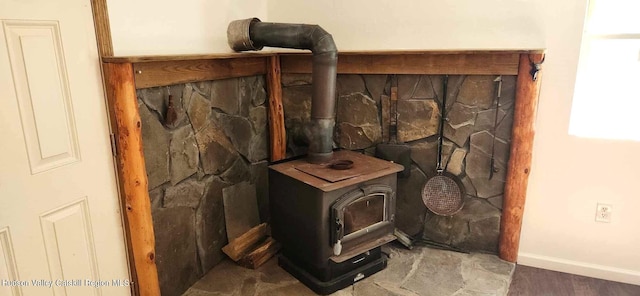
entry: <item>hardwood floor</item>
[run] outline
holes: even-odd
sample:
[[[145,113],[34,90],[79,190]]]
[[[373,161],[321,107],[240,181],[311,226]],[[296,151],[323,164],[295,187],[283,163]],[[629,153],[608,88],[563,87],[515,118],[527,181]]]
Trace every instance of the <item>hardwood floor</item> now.
[[[598,279],[559,272],[551,271],[527,266],[517,265],[512,280],[508,295],[510,296],[539,295],[568,296],[572,295],[581,296],[640,296],[640,286]]]

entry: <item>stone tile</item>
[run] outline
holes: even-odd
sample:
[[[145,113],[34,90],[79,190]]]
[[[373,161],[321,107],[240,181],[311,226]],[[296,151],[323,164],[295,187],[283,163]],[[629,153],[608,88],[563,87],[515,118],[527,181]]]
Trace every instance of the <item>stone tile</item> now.
[[[311,107],[311,85],[297,85],[295,86],[287,87],[283,88],[282,98],[283,100],[283,108],[285,120],[285,125],[287,132],[287,139],[289,143],[293,143],[297,146],[307,145],[308,141],[307,137],[304,132],[304,125],[310,121]]]
[[[447,100],[447,110],[450,110],[456,101],[462,85],[468,76],[465,75],[449,75],[448,81]],[[437,95],[437,99],[440,105],[442,105],[442,92],[443,88],[442,81],[445,77],[441,75],[437,75],[435,76],[430,76],[432,83]]]
[[[281,77],[281,82],[284,87],[302,85],[310,85],[312,82],[312,75],[310,74],[295,74],[283,73]]]
[[[398,191],[396,197],[396,227],[410,235],[415,235],[422,231],[422,230],[426,209],[422,201],[421,195],[422,189],[427,179],[425,175],[416,167],[412,165],[411,174],[408,178],[402,178],[398,179]]]
[[[495,138],[495,146],[494,148],[493,136],[490,132],[486,131],[481,131],[471,135],[470,140],[470,150],[473,152],[480,152],[485,154],[489,156],[494,152],[494,157],[496,161],[500,162],[503,166],[507,163],[510,151],[509,144],[503,140],[499,138]]]
[[[249,120],[255,133],[258,134],[262,131],[267,129],[268,125],[267,120],[268,117],[267,112],[267,108],[263,106],[257,106],[259,107],[254,107],[250,109],[249,114]]]
[[[188,125],[177,129],[173,133],[170,145],[171,171],[170,181],[174,185],[194,174],[198,170],[199,152],[192,126]]]
[[[167,103],[165,99],[168,95],[166,88],[154,87],[151,88],[146,88],[137,90],[136,93],[137,98],[143,102],[149,109],[155,112],[161,118],[163,118],[166,111]]]
[[[462,267],[462,273],[465,283],[463,291],[467,292],[471,295],[503,295],[507,294],[511,276],[511,272],[514,266],[504,262],[500,265],[496,265],[491,258],[495,258],[495,256],[490,257],[478,262],[474,257],[480,254],[475,254],[463,262]],[[496,268],[493,272],[483,268],[483,265]]]
[[[247,278],[255,278],[255,272],[252,270],[244,268],[230,260],[226,259],[223,261],[210,271],[195,284],[191,288],[194,289],[216,293],[215,295],[242,295],[240,293]]]
[[[205,96],[209,96],[210,92],[211,92],[211,88],[213,81],[199,81],[201,82],[197,82],[193,83],[194,87],[195,90]]]
[[[268,158],[268,125],[267,120],[268,116],[266,107],[261,106],[250,109],[249,120],[253,128],[254,133],[250,141],[248,153],[247,157],[250,162],[256,162]]]
[[[211,292],[201,290],[193,288],[191,288],[185,292],[182,296],[218,296],[219,294]]]
[[[174,186],[167,187],[165,191],[164,201],[163,205],[168,208],[173,207],[185,207],[196,208],[200,202],[205,190],[205,183],[193,178],[184,181]]]
[[[397,105],[398,113],[398,140],[402,142],[407,142],[429,137],[437,134],[439,125],[440,111],[438,105],[435,100],[422,100],[413,99],[409,100],[399,100]]]
[[[368,125],[366,126],[358,126],[347,122],[337,123],[336,130],[336,140],[340,148],[352,150],[365,149],[373,146],[376,143],[370,138],[369,138],[368,134],[375,133],[371,130],[380,130],[379,126]]]
[[[261,75],[257,76],[254,76],[246,82],[251,84],[251,88],[249,94],[252,106],[259,106],[264,105],[267,99],[265,76]]]
[[[183,107],[183,109],[187,109],[190,103],[190,100],[194,91],[194,87],[192,83],[186,83],[183,88],[181,96],[182,100],[181,100]]]
[[[157,187],[157,188],[150,191],[149,194],[151,206],[151,210],[154,211],[158,209],[163,207],[164,189],[161,187]]]
[[[360,93],[365,93],[366,91],[365,81],[363,79],[361,75],[353,74],[341,74],[337,76],[336,84],[338,97],[345,96],[343,95],[348,95],[359,92]],[[340,110],[339,108],[336,110]]]
[[[415,91],[420,81],[421,77],[420,75],[397,75],[398,93],[398,100],[407,100],[412,98]]]
[[[194,130],[197,132],[203,129],[207,125],[211,111],[211,103],[204,96],[197,92],[193,92],[188,104],[187,110],[187,114],[192,125]]]
[[[467,176],[466,175],[460,179],[465,189],[467,195],[477,197],[477,192],[471,181],[471,179]]]
[[[514,270],[515,264],[502,260],[498,257],[494,255],[479,253],[473,253],[465,263],[464,267],[475,269],[481,269],[489,272],[493,274],[505,277],[510,277]],[[471,273],[471,269],[464,272]]]
[[[456,148],[451,155],[448,162],[447,163],[446,168],[447,172],[448,172],[457,176],[461,175],[463,171],[464,159],[466,155],[466,150],[462,148]]]
[[[401,287],[414,292],[418,294],[422,294],[428,291],[432,295],[451,295],[463,287],[464,283],[461,273],[461,269],[462,259],[460,255],[450,252],[430,250],[424,254],[421,261],[417,263],[417,267],[413,273],[402,283]]]
[[[436,94],[434,89],[434,85],[432,83],[431,76],[425,75],[421,75],[418,81],[411,97],[415,99],[436,99]]]
[[[164,208],[158,209],[152,213],[154,229],[160,229],[164,231],[155,231],[155,239],[156,261],[160,286],[162,295],[180,295],[201,277],[202,273],[200,266],[197,260],[197,254],[194,224],[194,210],[187,207],[177,207],[175,208]]]
[[[240,95],[239,84],[239,79],[235,78],[230,79],[215,80],[211,82],[211,92],[210,90],[211,107],[218,109],[227,114],[232,115],[238,115],[240,110],[240,104],[239,99]]]
[[[496,132],[496,136],[501,139],[508,140],[510,140],[512,135],[513,115],[513,110],[511,110],[498,124],[498,126]]]
[[[230,240],[238,237],[259,224],[259,214],[257,204],[255,185],[248,182],[242,182],[231,186],[227,187],[222,190],[227,237]]]
[[[370,98],[361,92],[356,92],[347,95],[343,95],[338,98],[336,119],[337,127],[337,137],[339,147],[352,150],[357,149],[363,149],[381,141],[381,129],[378,114],[378,108],[375,102]]]
[[[285,296],[289,295],[304,296],[316,296],[317,294],[307,287],[300,282],[296,282],[288,285],[272,289],[266,290],[258,290],[255,296]]]
[[[472,106],[476,106],[482,109],[487,109],[494,105],[495,92],[494,88],[495,88],[494,82],[495,76],[468,75],[461,86],[457,97],[457,101],[466,105]]]
[[[269,132],[267,129],[263,129],[256,134],[254,134],[249,145],[249,148],[247,158],[250,162],[256,162],[267,159],[268,155],[269,155],[268,151],[269,149],[268,144],[268,140]]]
[[[476,121],[474,127],[474,132],[477,131],[487,130],[490,131],[493,129],[495,120],[496,109],[490,109],[486,110],[482,110],[477,113]],[[502,109],[498,109],[498,124],[504,119],[507,114],[507,112]]]
[[[254,135],[253,128],[248,118],[240,116],[233,116],[222,113],[214,112],[214,117],[218,127],[223,130],[225,135],[229,138],[238,152],[246,157],[249,157],[249,147],[251,143],[251,139]]]
[[[397,247],[393,247],[388,249],[389,255],[387,268],[382,271],[371,276],[370,279],[363,282],[373,282],[385,286],[394,285],[398,286],[412,271],[415,267],[413,265],[421,260],[424,253],[413,250],[409,250]]]
[[[498,195],[503,193],[506,176],[506,168],[499,162],[494,163],[498,171],[494,173],[493,179],[489,179],[490,169],[491,169],[490,162],[490,157],[485,154],[477,152],[473,150],[466,155],[466,173],[476,190],[476,197],[487,198]]]
[[[200,131],[196,133],[196,140],[198,144],[198,148],[200,153],[200,157],[204,173],[209,174],[220,174],[229,168],[239,156],[233,145],[226,137],[222,131],[211,123],[209,123]]]
[[[143,150],[148,179],[148,188],[151,190],[170,180],[169,169],[169,136],[167,132],[154,114],[150,111],[142,101],[138,101],[142,128]]]
[[[437,160],[437,151],[438,143],[436,138],[423,141],[417,141],[411,144],[411,155],[412,161],[416,163],[421,170],[428,176],[432,176],[435,175]],[[443,141],[442,160],[443,167],[447,163],[450,156],[454,149],[454,145],[451,141]]]
[[[460,212],[450,217],[445,217],[434,215],[428,215],[425,220],[424,233],[424,237],[441,243],[449,244],[462,249],[481,251],[497,254],[500,215],[500,211],[495,208],[484,201],[476,198],[466,197],[464,206]]]
[[[361,282],[355,284],[353,289],[353,293],[348,295],[361,296],[397,296],[402,294],[394,293],[383,288],[377,284],[369,282]]]
[[[447,116],[446,118],[447,122],[452,128],[457,129],[465,126],[474,125],[476,120],[477,112],[477,108],[473,106],[466,106],[457,102],[452,105],[452,107],[446,110]]]
[[[277,258],[273,257],[273,259],[271,259],[257,269],[256,268],[257,276],[261,283],[265,284],[280,285],[280,286],[285,285],[293,284],[299,281],[293,277],[293,276],[279,266],[277,262]]]
[[[245,181],[249,181],[251,177],[250,174],[249,167],[246,162],[242,157],[238,157],[229,169],[228,169],[223,173],[220,176],[224,181],[233,184],[239,183]]]
[[[251,179],[251,183],[256,184],[256,193],[258,202],[258,206],[260,217],[261,222],[266,222],[270,221],[269,197],[268,186],[268,167],[269,163],[266,161],[259,161],[261,162],[251,164],[250,167]]]
[[[149,109],[154,112],[163,123],[165,122],[165,116],[167,113],[169,93],[174,100],[174,107],[177,115],[175,123],[170,127],[174,127],[184,119],[184,110],[182,107],[181,101],[184,85],[179,83],[178,85],[155,87],[136,90],[137,97],[142,100]]]
[[[445,122],[444,130],[443,132],[446,138],[451,140],[457,145],[461,147],[466,145],[468,141],[469,137],[473,131],[473,125],[465,125],[457,128],[453,128],[452,126]]]
[[[487,199],[488,202],[495,207],[500,210],[502,210],[503,206],[503,195],[497,195],[499,196],[492,197]]]
[[[227,239],[225,221],[223,199],[223,188],[231,185],[211,176],[205,181],[206,185],[204,196],[195,213],[195,220],[196,242],[201,268],[205,273],[211,269],[225,257],[221,250],[227,243]]]
[[[502,77],[503,79],[502,92],[500,100],[500,108],[504,110],[511,110],[507,113],[513,113],[513,108],[515,100],[516,89],[517,75],[503,75]]]
[[[364,79],[366,88],[370,96],[378,105],[380,104],[381,96],[385,93],[385,89],[389,90],[390,84],[388,80],[388,75],[362,75],[363,79]]]

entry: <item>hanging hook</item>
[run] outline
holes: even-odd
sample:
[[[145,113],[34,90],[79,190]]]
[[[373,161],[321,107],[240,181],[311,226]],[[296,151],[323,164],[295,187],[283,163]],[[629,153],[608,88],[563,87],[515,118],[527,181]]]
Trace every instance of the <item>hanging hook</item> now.
[[[528,55],[529,59],[531,68],[530,73],[534,82],[535,81],[537,80],[538,73],[541,69],[541,65],[544,63],[546,56],[547,55],[543,55],[542,59],[539,63],[535,63],[531,58],[531,55]]]

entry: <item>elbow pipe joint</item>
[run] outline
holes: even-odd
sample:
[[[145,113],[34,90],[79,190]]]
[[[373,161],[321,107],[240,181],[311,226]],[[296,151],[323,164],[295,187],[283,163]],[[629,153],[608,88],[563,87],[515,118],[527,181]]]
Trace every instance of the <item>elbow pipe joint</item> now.
[[[335,97],[337,65],[337,49],[331,35],[318,25],[275,23],[262,22],[256,18],[231,21],[228,27],[227,34],[229,46],[236,51],[261,50],[263,46],[312,50],[313,55],[312,64],[312,94],[311,123],[304,129],[309,141],[308,161],[315,163],[321,163],[330,160],[332,156],[333,140],[333,132],[335,124]]]

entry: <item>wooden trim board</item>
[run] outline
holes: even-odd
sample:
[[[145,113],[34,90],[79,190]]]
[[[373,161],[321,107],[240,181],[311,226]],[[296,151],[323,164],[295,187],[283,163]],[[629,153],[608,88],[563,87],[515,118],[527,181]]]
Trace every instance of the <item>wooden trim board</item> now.
[[[231,59],[227,58],[221,59],[193,60],[169,61],[147,62],[135,63],[133,67],[135,74],[135,85],[136,89],[170,85],[191,82],[222,79],[258,75],[262,75],[267,73],[267,57],[261,56],[250,56],[241,59],[235,58]]]
[[[110,57],[114,55],[108,12],[106,0],[91,0],[92,9],[96,35],[99,54],[102,57]]]
[[[338,58],[338,74],[444,74],[457,75],[461,74],[476,75],[516,75],[518,71],[518,65],[519,53],[467,53],[461,54],[439,53],[413,53],[404,55],[390,54],[375,54],[367,55],[341,54]],[[283,54],[280,56],[282,73],[311,73],[311,56],[299,54]]]

